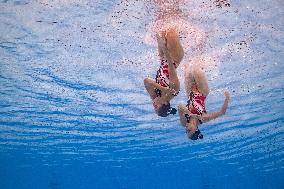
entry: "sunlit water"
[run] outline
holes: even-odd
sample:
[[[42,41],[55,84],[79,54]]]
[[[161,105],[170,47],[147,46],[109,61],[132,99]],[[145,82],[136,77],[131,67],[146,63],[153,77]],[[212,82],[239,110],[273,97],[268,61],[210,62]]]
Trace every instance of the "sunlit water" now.
[[[232,93],[228,111],[225,116],[206,124],[200,128],[205,136],[203,140],[193,141],[188,140],[184,130],[179,123],[178,116],[160,117],[154,114],[151,102],[143,85],[143,78],[147,76],[154,78],[159,62],[155,44],[153,37],[160,13],[155,2],[147,1],[77,0],[37,0],[33,1],[21,0],[0,0],[0,7],[0,154],[0,186],[5,189],[20,188],[169,188],[284,188],[284,141],[283,116],[284,98],[283,92],[284,70],[283,62],[284,58],[284,5],[282,0],[260,0],[230,1],[230,6],[211,0],[182,1],[177,9],[174,20],[167,20],[180,29],[182,42],[187,54],[177,71],[183,83],[183,66],[193,60],[202,59],[201,64],[205,67],[211,91],[207,101],[208,112],[218,110],[223,102],[223,91],[228,90]],[[199,42],[200,38],[205,38],[206,49],[200,57],[193,55],[192,50]],[[172,105],[187,101],[183,84],[180,94],[173,100]]]

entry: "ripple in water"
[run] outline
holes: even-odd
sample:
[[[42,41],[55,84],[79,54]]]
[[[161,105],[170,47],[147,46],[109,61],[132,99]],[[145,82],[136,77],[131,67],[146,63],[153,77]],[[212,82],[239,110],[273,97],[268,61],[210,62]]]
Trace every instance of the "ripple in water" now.
[[[107,1],[43,1],[0,1],[0,57],[0,99],[0,184],[5,188],[33,188],[39,184],[47,188],[91,188],[95,187],[100,188],[161,188],[268,188],[283,188],[283,101],[283,29],[283,4],[279,1],[186,1]],[[155,115],[149,98],[143,86],[143,78],[148,76],[153,78],[159,64],[154,35],[157,30],[171,26],[178,28],[185,51],[185,56],[177,72],[183,84],[183,65],[198,61],[205,67],[211,90],[207,103],[208,111],[213,111],[220,107],[222,103],[224,90],[229,90],[232,95],[228,111],[225,116],[206,124],[201,128],[205,136],[204,140],[194,142],[188,140],[177,116],[162,118]],[[183,85],[180,94],[173,102],[175,106],[186,99]]]

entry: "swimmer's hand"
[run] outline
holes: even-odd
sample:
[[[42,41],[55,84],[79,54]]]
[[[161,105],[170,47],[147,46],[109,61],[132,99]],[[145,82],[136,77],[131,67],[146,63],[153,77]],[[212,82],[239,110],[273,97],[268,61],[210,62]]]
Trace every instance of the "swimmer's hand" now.
[[[222,115],[225,114],[228,106],[228,104],[230,97],[230,93],[227,91],[225,91],[224,94],[225,98],[224,103],[221,109],[221,111]]]
[[[230,98],[230,93],[227,91],[224,92],[225,99],[229,100]]]

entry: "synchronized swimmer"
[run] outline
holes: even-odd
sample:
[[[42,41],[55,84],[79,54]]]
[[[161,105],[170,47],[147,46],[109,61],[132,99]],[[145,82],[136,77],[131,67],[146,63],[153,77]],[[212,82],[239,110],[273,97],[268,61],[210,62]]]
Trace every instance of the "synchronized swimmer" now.
[[[144,85],[152,100],[155,112],[160,116],[165,117],[171,114],[176,114],[177,110],[170,105],[171,99],[178,95],[180,88],[180,83],[177,75],[176,70],[184,56],[184,52],[177,33],[174,29],[169,29],[171,30],[164,31],[156,35],[157,38],[159,54],[161,62],[160,68],[157,72],[155,81],[146,77],[144,80]],[[185,85],[188,98],[187,104],[179,104],[178,109],[181,125],[185,127],[188,138],[193,140],[202,139],[203,137],[198,127],[203,123],[204,123],[221,116],[226,113],[230,96],[228,91],[224,92],[225,98],[223,105],[219,111],[208,113],[205,107],[205,100],[209,93],[208,81],[207,80],[204,73],[198,65],[194,65],[190,71],[186,65],[185,74]]]
[[[225,114],[227,109],[230,96],[228,91],[224,92],[225,98],[223,105],[219,111],[214,112],[210,113],[206,111],[205,102],[206,98],[209,93],[209,89],[207,80],[204,73],[198,66],[191,71],[185,68],[185,81],[186,93],[188,97],[187,105],[179,104],[178,107],[181,125],[186,128],[186,132],[189,138],[193,140],[202,139],[203,137],[198,127],[203,123],[204,123],[221,116]]]
[[[170,105],[170,100],[174,98],[178,94],[180,89],[180,85],[179,80],[177,76],[176,70],[180,63],[184,55],[184,52],[179,40],[179,37],[175,30],[172,29],[167,31],[162,32],[161,35],[157,34],[156,37],[157,37],[158,47],[161,64],[159,69],[157,72],[155,80],[148,78],[144,78],[144,85],[152,100],[155,111],[159,116],[165,117],[171,114],[176,114],[177,110]]]

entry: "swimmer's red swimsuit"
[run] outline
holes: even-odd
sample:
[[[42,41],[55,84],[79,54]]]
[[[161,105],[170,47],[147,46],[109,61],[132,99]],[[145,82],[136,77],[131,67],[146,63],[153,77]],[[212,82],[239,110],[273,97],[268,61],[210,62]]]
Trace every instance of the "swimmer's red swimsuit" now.
[[[170,88],[169,73],[169,65],[166,59],[161,59],[161,65],[158,71],[157,72],[156,79],[156,83],[164,87],[166,87]],[[162,94],[160,89],[156,88],[155,87],[155,92],[157,97],[161,97]],[[180,91],[176,91],[172,94],[175,96],[177,96],[179,92]],[[175,68],[177,68],[177,65],[174,63],[173,63]]]
[[[169,65],[166,59],[162,59],[161,61],[161,65],[158,71],[157,72],[156,79],[156,83],[157,83],[162,86],[164,87],[168,87],[170,86],[169,83],[170,83],[169,78]],[[175,63],[174,64],[175,68],[177,67]]]
[[[190,97],[187,103],[187,107],[188,109],[192,114],[201,115],[204,113],[206,113],[205,102],[206,96],[199,92],[196,85],[193,85],[192,88],[195,88],[197,92],[193,92],[193,90],[190,94]]]

